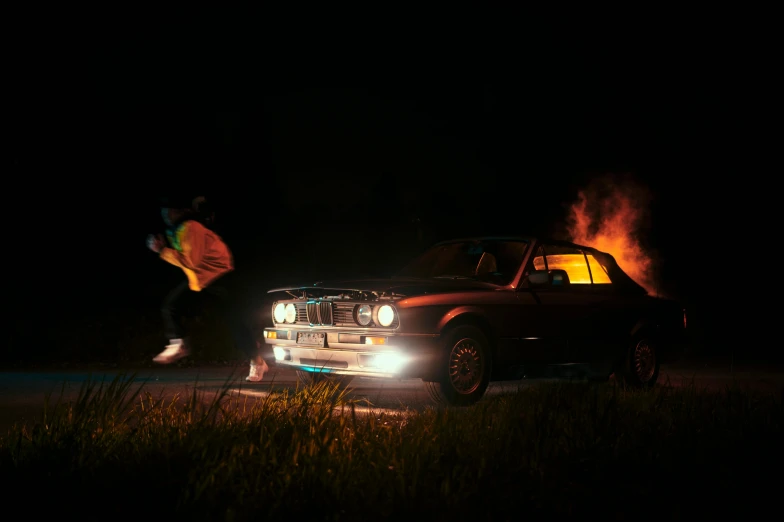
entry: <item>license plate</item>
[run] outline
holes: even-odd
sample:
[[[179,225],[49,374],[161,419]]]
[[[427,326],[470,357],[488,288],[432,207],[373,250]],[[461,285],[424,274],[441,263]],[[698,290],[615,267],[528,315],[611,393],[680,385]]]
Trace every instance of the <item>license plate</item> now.
[[[297,332],[297,344],[312,345],[324,347],[325,343],[325,333],[321,332]]]

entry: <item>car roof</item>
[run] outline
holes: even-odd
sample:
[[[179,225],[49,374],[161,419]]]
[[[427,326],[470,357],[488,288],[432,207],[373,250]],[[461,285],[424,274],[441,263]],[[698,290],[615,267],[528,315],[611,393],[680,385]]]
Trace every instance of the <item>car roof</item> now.
[[[452,239],[439,242],[434,245],[435,246],[468,241],[523,241],[531,243],[541,243],[578,248],[590,253],[604,262],[609,270],[614,286],[622,288],[631,293],[647,294],[646,290],[629,276],[618,264],[616,259],[609,253],[596,248],[569,241],[556,239],[547,238],[539,236],[494,236],[486,235],[484,236],[476,236]]]
[[[543,242],[555,245],[566,246],[572,246],[584,249],[602,252],[595,248],[565,240],[539,236],[498,236],[487,235],[483,236],[471,236],[440,241],[434,245],[438,245],[471,241],[523,241],[531,243],[536,242]]]
[[[471,236],[467,237],[455,238],[437,242],[436,245],[473,241],[486,241],[490,240],[497,241],[522,241],[531,242],[536,238],[529,236]]]

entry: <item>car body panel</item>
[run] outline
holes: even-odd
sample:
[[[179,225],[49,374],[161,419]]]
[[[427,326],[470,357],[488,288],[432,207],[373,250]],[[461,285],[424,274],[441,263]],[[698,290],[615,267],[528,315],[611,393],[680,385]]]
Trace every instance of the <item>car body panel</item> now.
[[[414,261],[397,277],[369,279],[350,279],[279,288],[268,291],[281,296],[272,307],[274,327],[265,328],[265,342],[273,346],[277,365],[294,369],[371,377],[433,379],[443,351],[444,334],[456,325],[471,324],[483,330],[493,358],[493,380],[524,376],[526,368],[542,365],[584,364],[607,368],[619,358],[632,336],[643,330],[654,332],[669,344],[685,337],[682,306],[674,300],[651,296],[619,267],[613,256],[593,248],[565,241],[520,236],[467,238],[438,243]],[[529,275],[543,272],[535,267],[549,259],[553,267],[565,258],[576,267],[583,255],[586,261],[588,278],[571,270],[549,269],[545,272],[565,277],[544,286],[535,285]],[[275,322],[274,308],[279,303],[296,307],[296,320],[293,324]],[[370,325],[359,325],[356,314],[360,306],[371,306],[373,313]],[[380,325],[381,306],[390,305],[394,311],[394,322],[386,327]],[[536,255],[560,248],[579,250],[580,255]],[[301,337],[307,332],[324,335],[317,345]],[[441,273],[427,263],[443,264],[459,274]]]

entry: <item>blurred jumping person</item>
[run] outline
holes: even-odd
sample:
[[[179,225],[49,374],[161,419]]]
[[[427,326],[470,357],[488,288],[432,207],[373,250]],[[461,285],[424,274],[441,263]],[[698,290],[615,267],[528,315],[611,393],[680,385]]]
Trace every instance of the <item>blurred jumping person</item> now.
[[[261,354],[260,346],[245,321],[245,312],[240,305],[234,291],[238,286],[233,280],[234,264],[232,252],[219,235],[212,230],[215,214],[204,197],[168,197],[161,200],[161,214],[167,228],[166,235],[149,235],[146,245],[163,260],[182,269],[187,278],[176,286],[165,298],[161,309],[166,334],[170,344],[152,360],[162,364],[168,364],[190,355],[189,339],[183,321],[189,309],[195,306],[200,310],[208,299],[214,301],[230,329],[235,343],[250,358],[250,371],[246,381],[259,382],[269,369]]]

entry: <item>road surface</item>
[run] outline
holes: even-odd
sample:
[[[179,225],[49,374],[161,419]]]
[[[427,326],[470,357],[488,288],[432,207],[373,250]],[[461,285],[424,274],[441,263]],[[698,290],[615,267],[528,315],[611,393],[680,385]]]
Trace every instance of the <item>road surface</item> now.
[[[51,403],[61,396],[64,401],[75,400],[82,384],[90,378],[109,382],[118,375],[132,375],[134,371],[114,369],[105,371],[18,371],[0,372],[0,434],[4,434],[15,424],[25,423],[30,424],[40,419],[47,394],[51,393]],[[177,394],[184,398],[189,398],[196,389],[207,401],[229,383],[232,392],[250,397],[265,397],[271,390],[296,387],[296,375],[292,370],[272,368],[260,383],[248,383],[243,380],[248,368],[213,367],[199,368],[155,367],[136,371],[134,390],[143,385],[142,389],[156,396],[171,398]],[[699,388],[721,389],[736,382],[743,387],[780,393],[784,386],[784,367],[767,368],[758,366],[732,366],[728,363],[698,363],[667,367],[662,366],[659,382],[679,386],[692,382]],[[421,380],[384,381],[358,378],[353,381],[350,395],[355,398],[365,398],[373,405],[364,409],[370,411],[381,410],[399,412],[422,409],[433,404]],[[487,394],[492,395],[542,383],[545,379],[527,379],[519,381],[506,381],[490,384]]]

